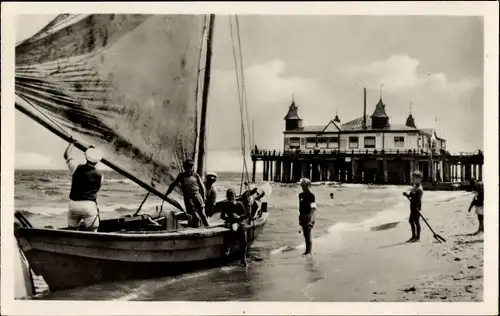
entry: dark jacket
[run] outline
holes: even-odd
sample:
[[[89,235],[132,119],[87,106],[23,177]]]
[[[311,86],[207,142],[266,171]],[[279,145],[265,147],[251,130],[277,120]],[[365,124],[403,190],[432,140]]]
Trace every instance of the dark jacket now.
[[[72,178],[72,182],[70,194],[69,199],[75,201],[93,201],[97,202],[97,193],[101,187],[102,177],[101,172],[94,167],[87,164],[79,165],[74,172]]]

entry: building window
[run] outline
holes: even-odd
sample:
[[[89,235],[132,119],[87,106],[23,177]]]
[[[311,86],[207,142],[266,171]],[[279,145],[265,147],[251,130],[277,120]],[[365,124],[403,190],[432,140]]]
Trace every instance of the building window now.
[[[300,145],[303,146],[305,145],[305,138],[301,137],[303,138],[300,138]]]
[[[422,139],[420,136],[417,141],[417,147],[420,148],[422,147]]]
[[[307,137],[306,140],[306,148],[315,148],[316,144],[316,138],[314,137]]]
[[[300,147],[300,138],[298,137],[292,137],[291,139],[290,137],[290,142],[289,147],[292,149],[299,149]]]
[[[373,136],[368,136],[364,137],[364,148],[375,148],[376,143],[375,141],[375,137]]]
[[[404,147],[404,137],[402,136],[395,136],[394,139],[394,144],[396,148],[399,148]]]
[[[290,143],[290,138],[285,138],[284,141],[285,146],[289,145]]]
[[[432,140],[432,149],[436,149],[436,141],[434,140]]]
[[[328,148],[338,148],[339,146],[339,138],[337,137],[329,137],[327,138],[328,142]]]
[[[318,137],[317,140],[317,144],[319,148],[327,148],[327,138],[325,137]]]
[[[349,137],[349,148],[351,149],[355,148],[359,148],[359,138],[357,137]]]

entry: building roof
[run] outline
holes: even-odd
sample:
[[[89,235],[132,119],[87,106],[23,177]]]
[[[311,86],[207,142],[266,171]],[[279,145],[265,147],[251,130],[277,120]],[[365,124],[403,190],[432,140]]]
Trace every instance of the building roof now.
[[[341,122],[338,116],[339,115],[336,115],[333,121],[337,123],[340,123]]]
[[[291,130],[285,132],[299,132],[297,133],[303,132],[307,132],[307,133],[311,132],[315,132],[320,133],[325,129],[325,125],[309,125],[311,126],[306,126]]]
[[[420,131],[428,135],[428,136],[432,136],[434,131],[433,129],[429,128],[422,128],[424,129],[420,129]]]
[[[447,141],[445,139],[438,137],[436,132],[434,129],[434,135],[437,140],[442,141]]]
[[[295,103],[296,102],[292,101],[287,114],[284,119],[287,120],[302,120],[298,114],[298,108]]]
[[[363,121],[363,117],[362,116],[355,119],[345,123],[341,127],[342,131],[346,132],[351,131],[359,131],[363,130],[368,132],[371,131],[378,131],[382,130],[387,131],[418,131],[418,129],[414,127],[407,126],[404,124],[391,124],[382,129],[372,129],[372,121],[371,117],[366,116],[366,129],[363,129],[362,125]]]
[[[382,100],[381,98],[380,98],[372,115],[371,116],[371,117],[380,118],[388,118],[388,116],[385,111],[385,105]]]

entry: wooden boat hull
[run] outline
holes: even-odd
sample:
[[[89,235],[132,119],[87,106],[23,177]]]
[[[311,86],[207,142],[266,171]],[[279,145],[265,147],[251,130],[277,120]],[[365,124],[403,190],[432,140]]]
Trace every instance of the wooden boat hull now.
[[[59,290],[106,282],[177,274],[199,268],[222,264],[234,259],[242,251],[239,242],[234,243],[229,255],[224,254],[232,234],[227,228],[219,226],[207,229],[189,229],[173,232],[119,232],[113,233],[76,231],[22,227],[16,230],[16,236],[22,250],[35,274],[43,276],[51,291]],[[269,214],[265,213],[246,227],[249,245],[253,242],[262,231]]]

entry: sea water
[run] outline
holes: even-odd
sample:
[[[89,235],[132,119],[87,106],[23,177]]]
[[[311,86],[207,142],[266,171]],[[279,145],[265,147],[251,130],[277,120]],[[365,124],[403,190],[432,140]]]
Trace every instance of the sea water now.
[[[322,278],[317,268],[317,262],[300,257],[304,245],[298,222],[298,195],[302,188],[297,184],[272,183],[272,194],[268,199],[269,218],[263,232],[254,243],[251,250],[251,258],[259,258],[264,260],[252,260],[249,268],[232,265],[170,277],[94,285],[89,287],[56,292],[43,296],[44,299],[135,300],[288,300],[296,301],[311,300],[306,289]],[[403,221],[408,219],[408,204],[402,194],[409,186],[380,186],[328,183],[314,183],[312,189],[317,201],[316,225],[313,230],[314,253],[343,254],[349,241],[343,237],[352,232],[369,231]],[[20,211],[37,227],[52,226],[56,228],[66,226],[66,215],[70,185],[70,175],[64,171],[16,170],[15,175],[15,208]],[[148,192],[131,181],[114,172],[105,172],[105,181],[99,194],[99,206],[102,219],[134,214]],[[220,199],[228,188],[240,189],[241,173],[220,173],[216,185]],[[459,192],[425,192],[425,200],[444,200],[454,198]],[[141,213],[153,214],[162,201],[151,195],[143,205]],[[334,198],[329,197],[334,192]]]

